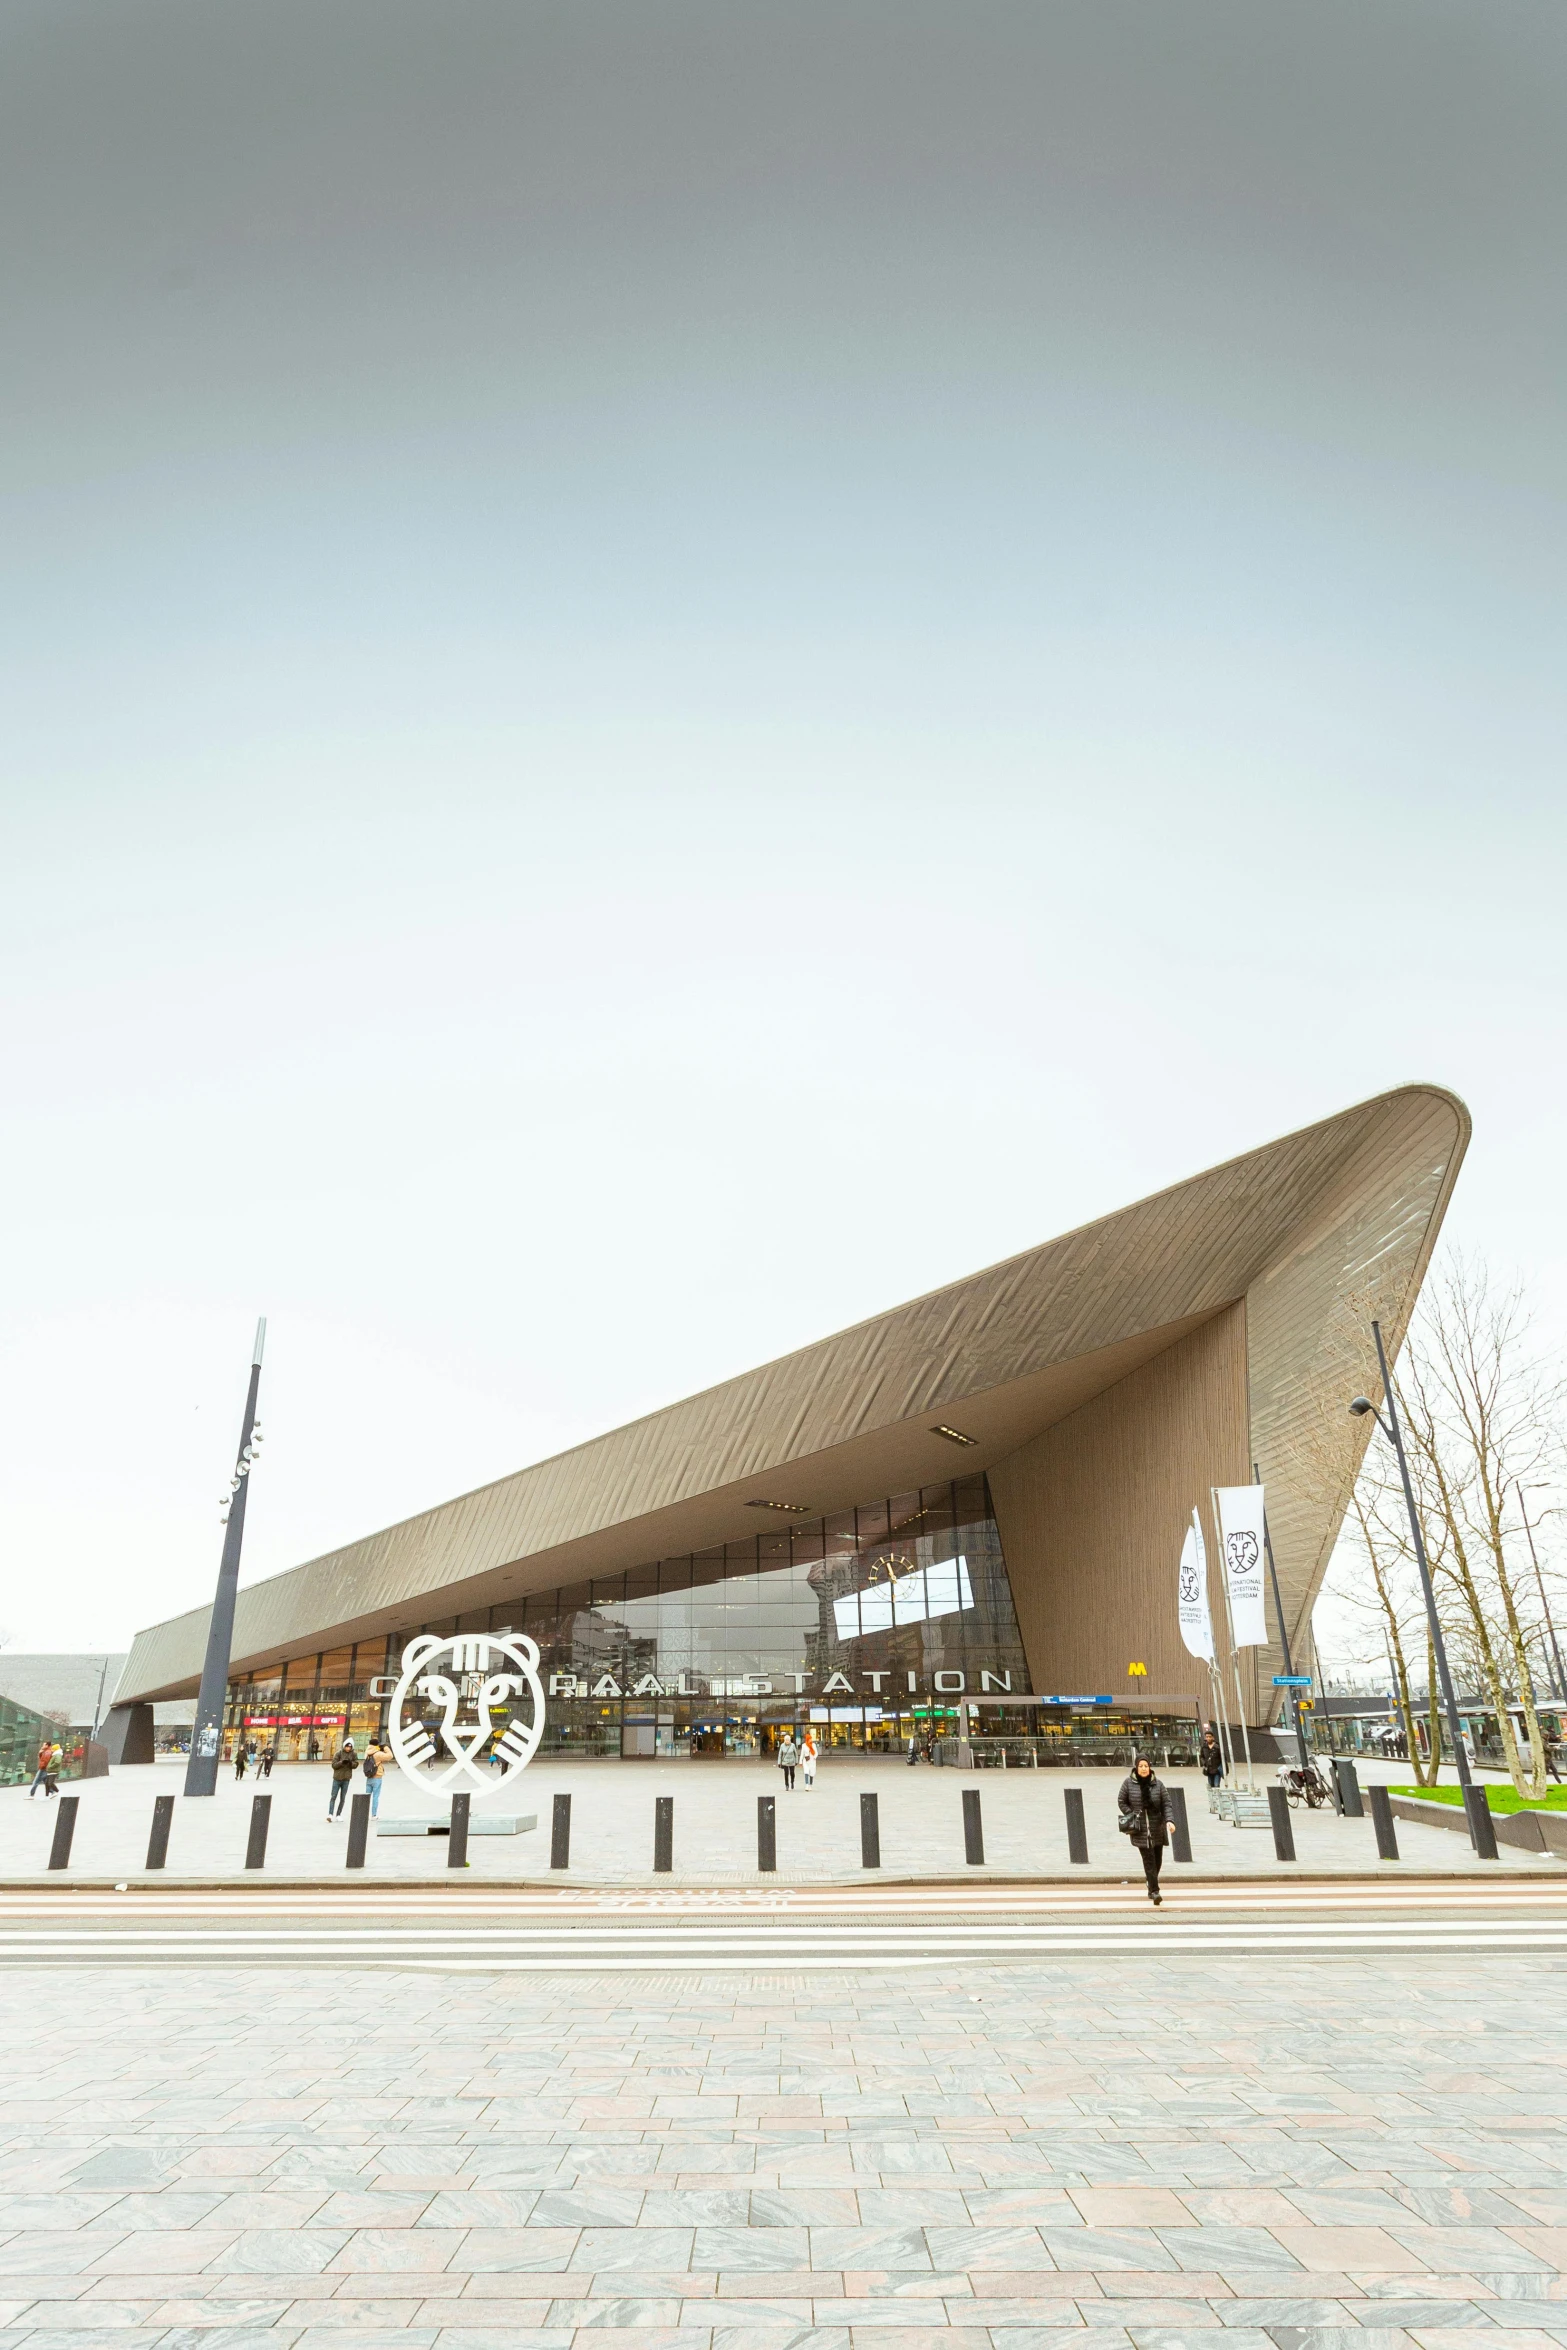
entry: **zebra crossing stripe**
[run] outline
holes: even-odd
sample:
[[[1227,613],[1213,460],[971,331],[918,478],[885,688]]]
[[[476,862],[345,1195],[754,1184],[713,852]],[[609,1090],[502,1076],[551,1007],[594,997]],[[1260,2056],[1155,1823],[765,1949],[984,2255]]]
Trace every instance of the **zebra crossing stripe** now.
[[[1499,1947],[1495,1919],[1483,1912],[1419,1918],[1371,1913],[1359,1918],[1213,1921],[1126,1909],[1119,1917],[1052,1924],[895,1925],[873,1917],[852,1925],[759,1918],[682,1924],[639,1918],[612,1925],[491,1928],[477,1922],[430,1929],[378,1918],[359,1927],[169,1921],[161,1926],[0,1929],[0,1965],[116,1964],[337,1965],[349,1954],[357,1966],[546,1972],[727,1971],[775,1967],[866,1972],[962,1962],[1016,1965],[1089,1955],[1217,1957],[1251,1953],[1277,1957],[1466,1951],[1516,1956],[1567,1949],[1567,1921],[1513,1918]]]

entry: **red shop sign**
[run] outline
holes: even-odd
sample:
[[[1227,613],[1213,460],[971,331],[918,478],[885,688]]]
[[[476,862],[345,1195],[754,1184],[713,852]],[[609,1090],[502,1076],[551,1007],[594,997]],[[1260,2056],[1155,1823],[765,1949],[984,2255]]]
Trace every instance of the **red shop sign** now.
[[[344,1712],[321,1713],[254,1713],[246,1712],[244,1719],[246,1728],[263,1728],[340,1727],[346,1722],[347,1716]]]

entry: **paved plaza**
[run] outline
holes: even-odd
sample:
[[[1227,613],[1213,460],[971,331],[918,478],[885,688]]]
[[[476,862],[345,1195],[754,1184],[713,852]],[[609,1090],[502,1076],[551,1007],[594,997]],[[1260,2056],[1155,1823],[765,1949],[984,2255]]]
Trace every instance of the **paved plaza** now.
[[[572,1795],[571,1874],[591,1883],[652,1882],[655,1797],[674,1798],[674,1882],[688,1884],[756,1878],[757,1797],[776,1798],[778,1875],[793,1883],[860,1880],[860,1794],[878,1794],[883,1877],[936,1877],[965,1872],[962,1792],[980,1792],[986,1865],[972,1875],[1122,1878],[1139,1870],[1115,1823],[1119,1770],[971,1772],[833,1757],[812,1789],[786,1792],[776,1767],[752,1761],[537,1763],[520,1789],[473,1808],[538,1816],[530,1834],[471,1838],[468,1875],[496,1879],[549,1878],[551,1805],[558,1790]],[[255,1781],[222,1773],[213,1799],[184,1800],[182,1761],[122,1769],[67,1790],[81,1797],[70,1873],[114,1881],[143,1873],[156,1794],[176,1796],[165,1879],[242,1875]],[[1501,1864],[1477,1861],[1465,1832],[1399,1823],[1400,1862],[1379,1864],[1372,1821],[1301,1809],[1292,1814],[1300,1870],[1308,1873],[1515,1870],[1567,1876],[1563,1861],[1505,1846]],[[346,1825],[326,1819],[330,1775],[325,1766],[285,1766],[261,1790],[272,1797],[267,1876],[336,1879],[344,1874]],[[1186,1789],[1195,1874],[1276,1875],[1280,1868],[1268,1828],[1239,1830],[1209,1815],[1206,1786],[1195,1772],[1170,1773]],[[47,1870],[54,1806],[22,1789],[0,1792],[0,1881],[38,1876]],[[399,1880],[443,1872],[442,1839],[371,1836],[365,1875]],[[1063,1794],[1068,1785],[1083,1791],[1090,1858],[1086,1871],[1070,1862]],[[417,1799],[392,1776],[381,1803],[386,1817],[414,1812]],[[1407,1765],[1367,1765],[1361,1776],[1405,1780]],[[447,1816],[432,1802],[429,1819]]]
[[[1198,2333],[1245,2350],[1454,2344],[1507,2333],[1518,2350],[1567,2340],[1567,2146],[1559,2121],[1567,2046],[1559,1964],[1502,1948],[1458,1966],[1396,1954],[1331,1962],[1215,1957],[886,1973],[520,1977],[392,1972],[22,1970],[6,1975],[0,2345],[173,2350],[515,2350],[991,2350],[1175,2350]]]

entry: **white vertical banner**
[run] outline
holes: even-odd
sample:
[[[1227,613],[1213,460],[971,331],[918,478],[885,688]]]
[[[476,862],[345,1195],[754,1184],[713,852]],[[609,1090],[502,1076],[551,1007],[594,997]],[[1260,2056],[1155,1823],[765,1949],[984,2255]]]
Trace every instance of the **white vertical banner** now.
[[[1265,1615],[1264,1579],[1265,1567],[1265,1518],[1264,1487],[1259,1482],[1239,1487],[1214,1489],[1235,1648],[1267,1645],[1268,1637]]]
[[[1178,1615],[1181,1637],[1189,1653],[1211,1664],[1214,1660],[1214,1642],[1208,1601],[1205,1544],[1194,1512],[1182,1549],[1178,1571]]]

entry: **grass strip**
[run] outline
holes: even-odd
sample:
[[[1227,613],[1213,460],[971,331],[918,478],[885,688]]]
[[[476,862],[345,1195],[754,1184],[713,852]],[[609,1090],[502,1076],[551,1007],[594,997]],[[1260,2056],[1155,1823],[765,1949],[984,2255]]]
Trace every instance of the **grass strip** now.
[[[1485,1790],[1489,1811],[1498,1815],[1527,1810],[1567,1811],[1567,1785],[1552,1785],[1543,1800],[1533,1801],[1519,1796],[1512,1787],[1486,1783]],[[1457,1785],[1429,1787],[1399,1785],[1390,1787],[1389,1793],[1461,1807],[1462,1791]]]

